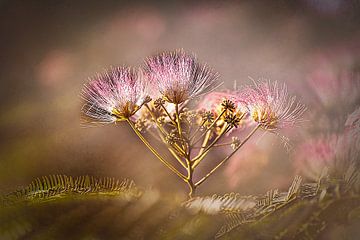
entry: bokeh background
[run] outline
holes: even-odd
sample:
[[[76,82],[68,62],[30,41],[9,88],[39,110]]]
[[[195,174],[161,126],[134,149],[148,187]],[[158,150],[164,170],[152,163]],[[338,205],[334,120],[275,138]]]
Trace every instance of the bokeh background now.
[[[290,93],[295,95],[308,106],[306,122],[288,134],[291,140],[290,147],[285,147],[276,136],[270,134],[260,135],[197,191],[201,195],[234,191],[244,194],[259,194],[270,188],[287,188],[297,170],[293,162],[297,145],[314,134],[336,132],[359,103],[360,37],[360,1],[330,0],[265,1],[74,1],[40,1],[0,1],[0,12],[0,192],[9,192],[18,187],[27,185],[35,177],[51,174],[88,175],[133,179],[140,187],[159,189],[163,192],[185,194],[188,188],[160,164],[142,144],[126,124],[109,125],[97,127],[80,127],[81,91],[82,87],[89,77],[111,66],[124,65],[140,65],[145,57],[163,50],[183,49],[197,54],[198,58],[218,71],[223,82],[222,88],[232,89],[262,77],[287,83]],[[207,170],[222,153],[215,153],[203,166]]]

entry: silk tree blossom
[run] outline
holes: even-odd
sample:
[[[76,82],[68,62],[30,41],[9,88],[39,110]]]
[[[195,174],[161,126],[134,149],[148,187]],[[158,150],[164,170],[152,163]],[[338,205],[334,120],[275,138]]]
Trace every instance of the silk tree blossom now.
[[[286,84],[280,85],[276,82],[265,81],[260,83],[255,82],[254,87],[246,87],[242,90],[238,92],[238,98],[242,99],[245,101],[250,112],[250,117],[263,128],[271,131],[294,126],[301,121],[301,117],[307,108],[302,104],[296,101],[296,97],[289,97]]]
[[[82,93],[82,98],[86,101],[82,108],[82,112],[85,118],[86,122],[109,123],[125,120],[134,115],[141,107],[145,102],[149,101],[149,97],[147,95],[145,85],[143,81],[141,72],[129,67],[115,67],[117,68],[112,68],[103,74],[99,74],[95,77],[91,78],[89,82],[85,84]]]
[[[138,137],[160,162],[188,185],[190,199],[198,187],[202,184],[222,166],[254,136],[260,128],[267,130],[274,130],[293,125],[297,122],[305,109],[303,105],[295,102],[295,98],[288,97],[286,88],[267,82],[259,84],[254,87],[247,87],[242,91],[215,92],[209,93],[215,86],[217,74],[205,65],[198,63],[194,55],[188,54],[181,50],[172,52],[165,52],[149,58],[145,61],[145,67],[137,71],[132,68],[123,67],[111,69],[103,75],[99,75],[90,80],[83,88],[82,96],[85,101],[82,111],[85,117],[93,122],[110,123],[125,120]],[[197,169],[208,156],[210,152],[223,148],[233,149],[229,151],[223,151],[224,155],[206,173],[202,172],[200,177],[194,175]],[[164,157],[152,144],[147,137],[152,137],[162,143],[167,149],[171,155],[171,159]],[[197,107],[191,108],[193,104],[186,106],[186,102],[207,93],[204,99]],[[253,127],[254,122],[259,123]]]
[[[338,50],[333,50],[333,56],[336,56],[336,59],[323,54],[314,57],[313,63],[310,65],[315,67],[307,77],[306,81],[311,89],[311,92],[315,93],[318,100],[324,107],[331,108],[338,107],[343,108],[355,104],[359,101],[360,83],[360,75],[349,68],[339,67],[335,62],[348,61],[349,66],[356,65],[355,63],[351,63],[351,57]]]
[[[153,87],[157,89],[161,96],[168,102],[176,104],[179,104],[208,92],[215,88],[215,81],[219,75],[207,66],[199,63],[194,55],[185,53],[183,50],[178,50],[171,52],[164,52],[154,56],[150,57],[145,60],[145,73]]]
[[[342,138],[334,134],[320,137],[310,139],[302,144],[295,150],[294,161],[295,166],[297,171],[309,178],[317,181],[325,167],[330,168],[335,164],[336,156],[339,142],[341,142]]]

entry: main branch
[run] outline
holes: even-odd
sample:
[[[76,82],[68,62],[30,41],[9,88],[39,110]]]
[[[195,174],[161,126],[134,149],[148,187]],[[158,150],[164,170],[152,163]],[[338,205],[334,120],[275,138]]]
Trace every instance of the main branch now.
[[[173,166],[164,159],[151,145],[144,137],[140,132],[135,126],[133,122],[129,119],[126,120],[137,135],[148,148],[163,164],[178,176],[183,180],[186,181],[186,177],[182,174]]]

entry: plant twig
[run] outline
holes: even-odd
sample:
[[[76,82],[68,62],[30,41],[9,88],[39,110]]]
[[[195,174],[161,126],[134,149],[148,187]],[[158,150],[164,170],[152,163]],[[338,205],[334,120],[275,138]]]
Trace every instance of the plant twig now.
[[[161,125],[157,120],[150,108],[146,103],[145,106],[150,114],[153,120],[156,124],[158,128],[161,132],[163,134],[166,136],[170,135],[169,134]],[[176,150],[182,154],[184,156],[186,155],[184,150],[179,146],[175,143],[172,145],[170,146],[174,146],[175,150]]]
[[[201,135],[193,144],[195,144],[201,139],[202,139],[207,132],[212,129],[212,128],[216,123],[222,116],[226,111],[226,109],[224,109],[218,116],[211,124]]]
[[[221,138],[228,130],[232,128],[232,126],[230,125],[225,124],[222,129],[220,133],[209,146],[206,147],[206,149],[200,149],[203,150],[199,152],[198,156],[197,156],[192,160],[194,161],[193,168],[194,168],[204,159],[207,154],[211,149]]]
[[[176,149],[172,149],[174,148],[169,144],[166,142],[159,129],[159,135],[162,141],[167,147],[167,148],[169,151],[182,166],[186,169],[187,169],[187,166],[186,165],[181,159],[175,151],[176,151]]]
[[[184,141],[182,141],[182,144],[183,150],[185,154],[184,156],[187,157],[187,147],[185,141],[183,137],[182,129],[181,124],[179,112],[179,105],[177,104],[175,104],[175,112],[176,116],[177,128],[179,134],[179,138]]]
[[[248,135],[239,145],[231,154],[226,157],[217,165],[207,174],[201,179],[197,182],[195,184],[196,187],[203,183],[208,177],[209,177],[221,166],[231,157],[235,154],[235,152],[243,146],[250,138],[260,127],[260,124],[256,126]]]
[[[165,106],[162,104],[159,105],[163,108],[163,109],[166,114],[173,124],[176,126],[176,123],[173,119],[170,114],[167,110]]]
[[[137,135],[148,148],[162,163],[178,176],[185,181],[186,181],[186,177],[182,174],[173,166],[164,159],[151,145],[138,130],[135,126],[133,122],[131,120],[127,119],[126,121],[127,121]]]

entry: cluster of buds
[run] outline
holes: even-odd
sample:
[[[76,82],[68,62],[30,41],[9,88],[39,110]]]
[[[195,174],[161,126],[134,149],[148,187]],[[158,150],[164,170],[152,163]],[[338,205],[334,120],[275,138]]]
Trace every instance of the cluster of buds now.
[[[201,64],[193,54],[189,54],[181,50],[172,52],[164,52],[146,59],[143,66],[137,69],[126,67],[113,68],[104,74],[92,78],[84,87],[82,96],[85,102],[82,111],[85,121],[92,123],[111,123],[121,121],[126,121],[142,141],[161,162],[185,182],[190,188],[189,196],[192,196],[196,188],[206,180],[252,137],[256,131],[260,129],[272,132],[296,125],[300,120],[305,109],[304,105],[296,102],[295,98],[289,97],[285,86],[280,86],[276,83],[264,82],[257,83],[253,86],[247,86],[240,90],[229,92],[214,90],[220,85],[217,84],[218,74],[205,64]],[[214,147],[230,147],[234,150],[218,163],[204,176],[195,181],[194,171]],[[151,145],[146,136],[151,136],[163,143],[172,155],[174,159],[166,159]],[[234,136],[228,141],[230,131],[248,131],[248,135],[242,139]],[[201,97],[203,98],[192,110],[190,102]]]

